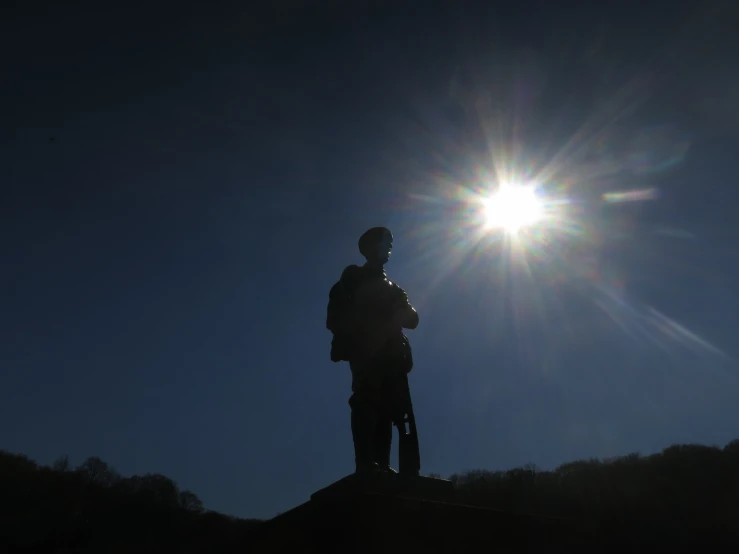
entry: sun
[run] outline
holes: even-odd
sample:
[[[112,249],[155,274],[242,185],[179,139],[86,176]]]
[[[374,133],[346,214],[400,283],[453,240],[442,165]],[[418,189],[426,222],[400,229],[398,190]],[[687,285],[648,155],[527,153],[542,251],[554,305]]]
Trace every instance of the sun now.
[[[530,186],[505,184],[501,186],[495,193],[483,201],[485,226],[490,229],[495,228],[502,229],[508,233],[515,234],[521,229],[534,224],[540,220],[543,214],[542,202],[538,197],[534,187]]]

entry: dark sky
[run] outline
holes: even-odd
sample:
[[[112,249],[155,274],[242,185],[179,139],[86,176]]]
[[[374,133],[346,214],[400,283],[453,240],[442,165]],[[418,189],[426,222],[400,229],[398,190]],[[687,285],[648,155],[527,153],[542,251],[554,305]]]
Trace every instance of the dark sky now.
[[[361,262],[355,241],[370,225],[389,225],[396,237],[388,274],[408,291],[422,322],[411,335],[416,363],[411,382],[422,447],[423,471],[445,475],[474,468],[503,469],[531,462],[548,469],[571,459],[654,452],[679,441],[722,445],[739,436],[738,295],[739,175],[739,6],[734,2],[349,2],[185,3],[19,3],[0,18],[0,261],[0,447],[48,463],[66,452],[74,464],[97,454],[125,475],[159,471],[199,494],[208,508],[244,517],[269,517],[308,499],[311,493],[353,471],[349,413],[349,368],[329,361],[330,335],[324,326],[328,290],[346,265]],[[552,220],[510,242],[496,232],[481,234],[471,209],[475,192],[492,186],[502,167],[512,179],[532,181],[556,207]]]

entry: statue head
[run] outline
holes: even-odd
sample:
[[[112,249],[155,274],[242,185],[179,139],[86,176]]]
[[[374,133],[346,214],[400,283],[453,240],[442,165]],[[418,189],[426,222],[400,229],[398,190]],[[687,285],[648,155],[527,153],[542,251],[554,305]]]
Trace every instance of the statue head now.
[[[393,236],[389,229],[382,227],[374,227],[365,232],[360,238],[358,244],[360,253],[367,259],[368,264],[381,267],[388,262],[392,250]]]

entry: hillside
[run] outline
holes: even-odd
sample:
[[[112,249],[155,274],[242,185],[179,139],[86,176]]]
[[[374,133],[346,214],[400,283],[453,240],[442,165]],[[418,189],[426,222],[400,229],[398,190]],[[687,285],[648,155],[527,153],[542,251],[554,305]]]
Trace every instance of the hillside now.
[[[607,460],[589,460],[567,463],[551,471],[542,471],[533,466],[505,471],[476,470],[450,476],[459,502],[518,513],[556,516],[575,520],[595,531],[600,543],[681,545],[691,541],[706,543],[739,543],[739,439],[722,448],[696,445],[674,445],[653,456],[630,455]],[[12,551],[37,552],[243,552],[249,534],[260,521],[234,518],[205,510],[195,493],[180,490],[173,481],[162,475],[150,474],[125,478],[95,456],[73,469],[63,457],[51,467],[41,466],[22,455],[0,452],[0,545]]]
[[[517,512],[572,518],[597,531],[598,540],[604,543],[615,541],[637,544],[649,543],[676,546],[689,542],[739,545],[739,440],[734,440],[723,448],[698,445],[673,445],[656,454],[644,457],[634,454],[606,460],[586,460],[567,463],[552,471],[539,471],[535,467],[521,468],[503,472],[473,471],[450,477],[457,488],[459,497],[468,503]]]
[[[116,553],[181,552],[226,552],[243,543],[244,537],[259,521],[234,518],[206,510],[196,495],[189,491],[181,491],[172,480],[163,475],[153,474],[124,478],[99,458],[92,457],[76,468],[71,468],[66,458],[61,458],[51,467],[41,466],[24,456],[0,451],[0,550],[31,552],[104,552]]]

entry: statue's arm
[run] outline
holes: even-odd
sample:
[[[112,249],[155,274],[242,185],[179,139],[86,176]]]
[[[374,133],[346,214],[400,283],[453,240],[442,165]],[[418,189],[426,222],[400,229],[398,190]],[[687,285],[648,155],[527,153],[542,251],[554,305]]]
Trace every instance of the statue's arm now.
[[[413,330],[418,326],[419,322],[419,317],[417,312],[410,304],[407,307],[399,311],[398,314],[399,321],[403,328]]]
[[[398,287],[400,297],[398,301],[396,302],[393,316],[395,323],[403,328],[413,330],[419,325],[419,317],[417,312],[414,307],[410,304],[408,297],[404,290]]]

